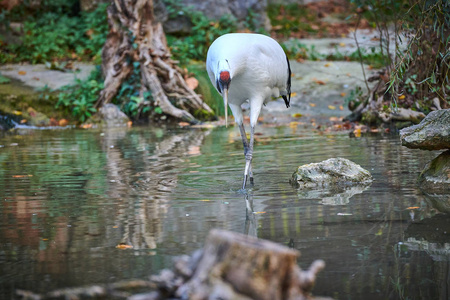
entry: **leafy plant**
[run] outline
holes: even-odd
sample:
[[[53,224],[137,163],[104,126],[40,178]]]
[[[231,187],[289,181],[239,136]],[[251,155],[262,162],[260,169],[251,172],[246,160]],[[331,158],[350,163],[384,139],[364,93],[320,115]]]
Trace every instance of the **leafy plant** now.
[[[83,12],[78,16],[72,17],[62,13],[56,7],[54,11],[41,12],[39,16],[31,17],[23,23],[23,34],[21,43],[15,44],[0,43],[0,49],[2,53],[0,56],[0,63],[26,61],[33,63],[41,63],[49,61],[68,59],[91,59],[97,62],[100,62],[100,51],[106,39],[106,35],[108,31],[106,16],[106,4],[102,4],[94,12]]]
[[[449,106],[450,82],[449,78],[450,62],[450,2],[443,0],[421,0],[417,1],[409,0],[390,0],[386,1],[376,0],[352,0],[359,8],[364,16],[372,20],[376,25],[381,37],[380,42],[380,50],[385,59],[385,67],[390,78],[385,98],[389,98],[392,104],[397,107],[397,101],[404,99],[410,107],[414,102],[418,103],[427,98],[432,99],[437,96],[443,107]],[[404,97],[405,93],[409,94],[409,97]],[[431,100],[427,105],[431,105]]]
[[[360,86],[356,86],[355,88],[351,90],[349,94],[344,100],[345,105],[346,105],[352,110],[361,103],[361,99],[363,95],[363,92],[361,87]]]
[[[94,105],[98,98],[100,92],[103,88],[103,80],[101,80],[101,74],[100,69],[98,66],[95,71],[93,71],[87,80],[81,80],[77,79],[75,85],[67,86],[63,87],[61,92],[59,92],[56,108],[62,107],[72,112],[72,114],[79,122],[84,122],[96,112]]]
[[[191,33],[187,36],[182,37],[170,35],[167,35],[168,42],[171,47],[172,54],[176,60],[180,61],[181,65],[186,65],[191,60],[205,60],[208,48],[216,38],[224,34],[236,31],[236,19],[230,15],[223,15],[218,22],[211,21],[202,13],[196,10],[192,7],[184,7],[179,1],[173,0],[166,0],[167,8],[170,16],[174,17],[175,15],[182,14],[188,17],[192,24]]]

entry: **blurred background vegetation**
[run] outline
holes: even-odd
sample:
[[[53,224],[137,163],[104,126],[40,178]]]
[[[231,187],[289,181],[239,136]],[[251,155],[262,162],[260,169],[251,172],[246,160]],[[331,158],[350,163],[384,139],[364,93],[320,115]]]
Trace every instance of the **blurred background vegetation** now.
[[[428,113],[434,99],[438,97],[441,108],[448,107],[450,85],[448,77],[450,52],[449,48],[450,4],[444,0],[343,0],[317,1],[309,4],[275,1],[266,7],[272,30],[254,25],[255,13],[249,9],[245,22],[239,25],[234,16],[226,15],[216,20],[209,19],[200,12],[176,0],[163,0],[170,18],[181,16],[191,23],[189,33],[166,35],[173,57],[186,71],[186,76],[194,76],[200,83],[196,91],[200,93],[217,115],[223,115],[224,109],[219,96],[213,89],[202,64],[209,46],[218,36],[234,31],[255,32],[270,35],[279,40],[291,59],[336,60],[350,60],[359,61],[384,70],[386,84],[384,109],[394,109],[399,105]],[[86,61],[97,65],[101,64],[101,50],[108,33],[108,27],[106,11],[107,4],[100,3],[89,10],[81,10],[80,0],[42,0],[38,1],[24,0],[20,4],[10,9],[3,8],[0,14],[0,64],[25,62],[33,64],[44,63],[52,69],[70,70],[76,61]],[[53,101],[56,107],[69,113],[78,121],[83,122],[95,113],[94,104],[103,86],[101,71],[97,68],[89,78],[59,91],[44,90],[42,96]],[[376,29],[381,35],[379,49],[369,52],[362,50],[349,54],[324,55],[302,44],[301,38],[343,37],[348,35],[356,29]],[[139,66],[136,64],[134,73],[122,87],[114,102],[133,119],[147,117],[159,112],[139,104],[138,85],[133,76],[138,78]],[[367,100],[367,95],[359,91],[353,93],[353,106]],[[283,43],[289,39],[299,39],[294,43]]]

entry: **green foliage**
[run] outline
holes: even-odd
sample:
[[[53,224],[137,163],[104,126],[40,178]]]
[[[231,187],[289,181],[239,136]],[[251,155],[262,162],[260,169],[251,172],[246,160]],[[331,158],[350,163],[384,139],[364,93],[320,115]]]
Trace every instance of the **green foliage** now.
[[[282,43],[281,45],[286,53],[290,59],[301,59],[318,60],[322,60],[326,59],[326,55],[319,53],[316,49],[314,45],[312,45],[309,47],[298,40],[294,40],[287,43]]]
[[[286,38],[291,36],[292,32],[301,32],[303,31],[311,33],[316,33],[319,29],[314,29],[311,25],[318,22],[318,15],[310,13],[300,5],[298,3],[286,4],[288,5],[281,4],[269,5],[267,9],[267,13],[273,27],[278,33],[282,34]]]
[[[398,99],[404,99],[402,106],[411,106],[415,103],[422,103],[422,99],[431,99],[437,96],[443,106],[450,106],[450,83],[448,74],[450,69],[450,2],[445,0],[352,0],[363,12],[363,16],[375,23],[382,36],[380,43],[381,53],[384,57],[385,66],[390,76],[387,93],[391,97],[391,101],[396,107]],[[422,111],[427,111],[426,106],[430,106],[432,101],[428,101]],[[393,36],[395,43],[388,42]],[[406,94],[411,97],[399,97]],[[393,28],[394,32],[387,29]]]
[[[222,16],[218,22],[214,22],[210,20],[202,13],[193,9],[192,7],[183,7],[177,0],[166,0],[167,8],[169,12],[169,16],[174,16],[178,14],[184,15],[188,17],[192,25],[191,29],[191,33],[187,36],[182,37],[167,35],[168,43],[170,45],[173,57],[183,65],[187,64],[189,60],[205,60],[208,48],[216,38],[224,34],[237,31],[236,20],[233,16],[228,15]]]
[[[5,84],[10,82],[11,80],[9,78],[5,77],[0,74],[0,84]]]
[[[108,31],[106,15],[106,5],[102,5],[92,12],[82,12],[80,16],[74,17],[69,16],[62,13],[63,9],[55,7],[55,12],[50,11],[39,13],[38,18],[37,16],[31,17],[23,23],[24,33],[19,44],[14,44],[0,43],[0,49],[2,53],[0,56],[0,63],[27,61],[34,63],[42,63],[46,61],[60,60],[70,58],[92,59],[96,62],[100,62],[100,57],[101,49],[106,39],[106,35]]]
[[[349,94],[345,99],[344,102],[346,106],[347,104],[352,111],[358,105],[361,103],[361,99],[363,94],[362,89],[360,86],[356,86],[355,88],[351,90]]]
[[[80,122],[84,122],[96,112],[94,105],[98,98],[100,92],[103,88],[103,80],[101,80],[101,74],[99,66],[95,71],[93,71],[87,80],[81,80],[77,79],[75,85],[67,86],[63,87],[61,92],[59,93],[56,108],[62,107],[69,111],[71,111],[73,116]]]
[[[146,90],[143,92],[141,92],[141,67],[139,62],[133,62],[133,71],[129,77],[123,82],[120,88],[118,93],[113,100],[113,103],[117,104],[121,109],[125,113],[130,117],[136,119],[140,118],[143,115],[147,115],[153,112],[158,114],[162,113],[161,108],[152,106],[152,97],[151,92]]]

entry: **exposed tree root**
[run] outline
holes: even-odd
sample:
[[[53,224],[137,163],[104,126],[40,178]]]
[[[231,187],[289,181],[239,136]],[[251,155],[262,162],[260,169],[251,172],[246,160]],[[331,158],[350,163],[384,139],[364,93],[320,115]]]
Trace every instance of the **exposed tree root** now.
[[[139,62],[141,74],[141,95],[147,91],[151,92],[154,106],[159,106],[165,114],[193,123],[198,122],[190,112],[200,111],[213,114],[211,109],[192,89],[188,87],[182,75],[182,71],[171,58],[170,53],[161,23],[155,22],[153,12],[153,1],[143,0],[132,1],[120,0],[114,0],[107,10],[110,31],[102,51],[102,68],[105,79],[104,88],[96,104],[98,108],[111,101],[118,91],[124,81],[133,71],[133,62]]]

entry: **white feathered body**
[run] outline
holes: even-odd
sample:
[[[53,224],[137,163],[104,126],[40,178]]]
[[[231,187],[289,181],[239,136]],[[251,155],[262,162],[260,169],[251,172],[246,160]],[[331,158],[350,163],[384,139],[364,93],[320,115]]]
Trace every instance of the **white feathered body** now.
[[[208,74],[213,85],[217,88],[216,83],[220,72],[225,69],[230,72],[231,81],[228,93],[228,101],[236,122],[241,125],[243,120],[241,104],[249,99],[251,109],[250,116],[250,120],[253,127],[256,124],[262,105],[271,99],[271,97],[278,97],[281,95],[287,95],[289,89],[288,84],[289,68],[286,56],[280,45],[274,40],[267,36],[259,34],[237,33],[233,33],[224,35],[215,40],[208,50],[207,59],[206,63]]]

